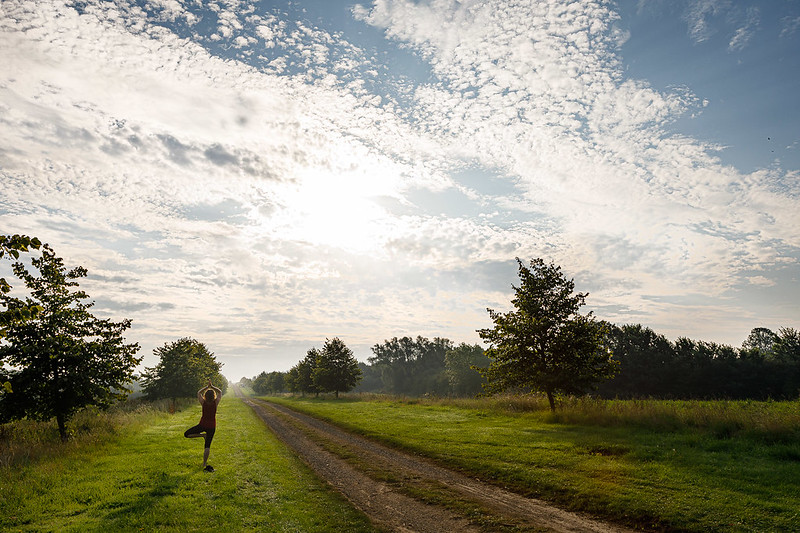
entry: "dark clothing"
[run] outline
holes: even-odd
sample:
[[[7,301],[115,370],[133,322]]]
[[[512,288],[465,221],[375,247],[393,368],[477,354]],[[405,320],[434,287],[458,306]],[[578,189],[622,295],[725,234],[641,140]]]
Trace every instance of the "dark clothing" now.
[[[204,401],[202,404],[202,415],[200,420],[199,425],[205,428],[216,428],[216,422],[215,418],[217,407],[216,402],[212,401]]]
[[[205,443],[205,448],[210,448],[211,443],[215,432],[215,428],[204,427],[202,423],[188,429],[184,434],[185,437],[188,438],[192,435],[199,435],[204,433]]]

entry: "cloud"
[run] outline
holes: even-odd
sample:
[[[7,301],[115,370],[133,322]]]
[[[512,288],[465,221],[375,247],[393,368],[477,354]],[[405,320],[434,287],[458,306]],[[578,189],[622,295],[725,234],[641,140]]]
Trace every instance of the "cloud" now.
[[[630,259],[625,269],[642,280],[678,294],[688,282],[707,295],[720,295],[736,283],[737,272],[752,265],[780,261],[771,239],[790,243],[796,230],[787,196],[767,190],[756,175],[748,176],[722,165],[713,153],[716,147],[667,133],[667,125],[701,102],[687,92],[659,93],[642,81],[624,79],[616,54],[620,36],[613,27],[615,16],[604,3],[583,3],[580,10],[519,2],[473,3],[382,1],[356,14],[427,57],[439,77],[438,83],[422,86],[416,91],[418,120],[430,131],[450,140],[464,153],[474,154],[487,167],[499,166],[517,177],[527,202],[557,220],[564,233],[560,241],[573,244],[556,248],[560,260],[581,263],[593,256],[596,266],[617,261],[602,248],[587,248],[581,244],[610,239],[619,244],[614,254]],[[697,2],[688,12],[698,41],[707,33],[704,20],[727,7],[725,2]],[[765,212],[780,213],[782,224],[763,218]],[[757,25],[757,12],[750,12],[749,29]],[[658,281],[644,273],[661,271]]]
[[[781,19],[781,30],[779,35],[782,39],[794,35],[800,27],[800,16],[796,17],[785,17]]]
[[[225,358],[275,348],[284,359],[298,342],[337,336],[362,347],[399,334],[449,335],[456,341],[476,342],[476,328],[487,326],[485,308],[506,308],[515,273],[514,256],[550,258],[587,284],[597,306],[621,320],[651,319],[667,325],[683,312],[699,318],[706,298],[724,298],[743,283],[765,285],[762,269],[793,264],[797,256],[796,175],[775,168],[746,174],[720,163],[716,146],[669,133],[670,124],[703,105],[689,90],[657,91],[645,81],[627,78],[617,54],[626,36],[611,5],[602,1],[578,3],[381,0],[351,9],[357,23],[387,38],[379,46],[421,61],[425,76],[391,72],[381,55],[298,17],[245,2],[85,2],[78,8],[57,2],[7,0],[0,21],[0,133],[1,226],[48,240],[71,263],[89,267],[87,286],[105,311],[131,318],[146,350],[176,336],[211,336]],[[689,11],[696,38],[711,34],[707,22],[728,5],[723,2],[698,2]]]
[[[730,2],[727,0],[693,0],[689,5],[684,15],[688,25],[688,31],[689,35],[695,42],[699,43],[705,41],[713,35],[716,31],[710,26],[709,18],[717,15],[730,8]]]
[[[734,51],[739,51],[743,49],[748,45],[759,25],[760,19],[760,10],[756,7],[749,7],[747,11],[746,19],[743,26],[738,28],[731,39],[729,45],[729,50]]]

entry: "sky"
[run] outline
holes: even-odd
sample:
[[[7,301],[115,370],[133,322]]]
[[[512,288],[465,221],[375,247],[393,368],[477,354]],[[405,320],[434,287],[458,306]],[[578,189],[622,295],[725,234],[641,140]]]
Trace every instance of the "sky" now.
[[[616,324],[643,324],[673,340],[682,337],[740,346],[753,327],[800,327],[800,1],[654,0],[650,1],[386,0],[365,1],[303,0],[292,2],[228,0],[53,1],[3,0],[0,4],[0,234],[28,234],[49,243],[68,265],[89,269],[80,286],[92,297],[96,317],[133,320],[125,339],[140,343],[145,367],[157,364],[153,349],[183,337],[196,338],[215,354],[229,380],[290,367],[327,338],[339,337],[365,362],[372,346],[396,336],[445,337],[457,343],[480,343],[476,330],[492,326],[486,308],[507,312],[518,276],[515,258],[552,261],[588,295],[583,311]]]

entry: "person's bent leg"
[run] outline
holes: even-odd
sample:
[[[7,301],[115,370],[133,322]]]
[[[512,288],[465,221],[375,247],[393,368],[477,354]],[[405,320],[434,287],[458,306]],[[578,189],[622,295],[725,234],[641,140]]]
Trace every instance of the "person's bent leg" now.
[[[185,430],[184,437],[188,438],[192,438],[205,437],[205,430],[198,425],[197,425]]]

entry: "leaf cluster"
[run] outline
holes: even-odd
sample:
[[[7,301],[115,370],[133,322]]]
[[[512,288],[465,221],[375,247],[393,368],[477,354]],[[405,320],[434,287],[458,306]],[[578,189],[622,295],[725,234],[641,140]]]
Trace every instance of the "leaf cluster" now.
[[[0,235],[0,260],[4,257],[13,258],[13,260],[18,260],[20,256],[20,252],[28,252],[32,249],[38,249],[43,245],[39,239],[21,235]],[[0,339],[4,338],[4,332],[6,327],[11,324],[33,319],[41,311],[41,307],[36,305],[30,306],[22,306],[0,312]],[[12,287],[5,278],[0,277],[0,294],[4,295],[9,293]],[[4,384],[6,391],[10,385]]]

